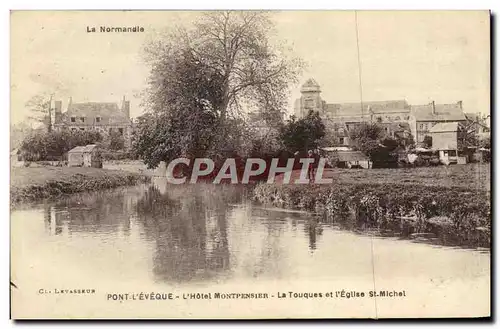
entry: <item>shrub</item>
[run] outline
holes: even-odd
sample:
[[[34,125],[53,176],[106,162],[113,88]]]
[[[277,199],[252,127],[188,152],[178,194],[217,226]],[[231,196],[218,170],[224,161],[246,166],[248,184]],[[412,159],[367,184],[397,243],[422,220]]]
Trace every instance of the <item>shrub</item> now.
[[[451,242],[464,245],[489,246],[490,242],[491,220],[489,196],[486,191],[457,188],[438,187],[414,185],[380,184],[305,185],[281,185],[259,184],[254,188],[254,198],[258,201],[282,207],[296,208],[316,212],[329,222],[336,222],[350,227],[354,226],[360,228],[375,228],[381,230],[391,230],[407,236],[413,233],[433,233]],[[442,220],[434,220],[437,216]]]

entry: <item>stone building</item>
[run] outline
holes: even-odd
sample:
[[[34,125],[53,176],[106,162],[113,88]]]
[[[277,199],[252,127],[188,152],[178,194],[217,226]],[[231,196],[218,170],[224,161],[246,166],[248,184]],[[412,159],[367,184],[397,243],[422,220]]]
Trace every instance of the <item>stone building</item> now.
[[[462,102],[460,101],[454,104],[435,104],[434,101],[425,105],[412,105],[412,111],[415,117],[416,125],[415,142],[423,142],[425,136],[431,136],[431,130],[435,125],[443,123],[460,123],[462,124],[466,122],[466,117],[462,108]]]
[[[356,126],[364,122],[377,122],[382,126],[388,136],[394,137],[398,135],[404,135],[408,136],[413,133],[414,119],[411,112],[411,108],[405,100],[373,101],[350,103],[327,103],[320,97],[321,89],[318,83],[314,79],[310,79],[305,82],[301,89],[302,98],[296,99],[294,113],[297,118],[302,118],[311,110],[318,111],[326,127],[337,139],[336,144],[341,145],[349,145],[349,131]]]
[[[101,133],[106,136],[114,132],[121,134],[124,138],[126,148],[130,147],[131,143],[132,126],[132,122],[130,118],[130,102],[123,97],[122,103],[120,108],[117,103],[93,102],[73,103],[71,97],[66,111],[62,112],[62,101],[55,101],[54,116],[54,123],[53,125],[55,130],[64,130],[66,129],[74,131],[78,130],[85,131],[96,131]]]
[[[310,110],[319,111],[327,129],[334,132],[338,145],[348,145],[349,130],[363,122],[379,123],[383,128],[387,136],[394,137],[399,136],[404,137],[413,136],[415,142],[422,142],[426,136],[430,134],[430,129],[438,123],[459,122],[466,120],[462,107],[462,101],[452,104],[438,104],[432,103],[424,105],[409,105],[406,100],[367,101],[352,103],[327,103],[321,97],[321,89],[318,83],[313,79],[308,79],[301,88],[301,97],[295,101],[294,114],[297,118],[303,118]]]

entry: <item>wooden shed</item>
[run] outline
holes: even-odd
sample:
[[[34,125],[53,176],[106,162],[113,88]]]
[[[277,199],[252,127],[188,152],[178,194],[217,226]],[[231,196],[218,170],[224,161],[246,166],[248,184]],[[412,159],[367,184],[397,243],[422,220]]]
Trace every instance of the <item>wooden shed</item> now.
[[[68,153],[68,166],[73,167],[87,167],[102,168],[102,158],[100,148],[94,144],[84,146],[78,146],[72,149]]]
[[[351,168],[361,168],[368,169],[372,167],[372,164],[368,157],[361,152],[357,151],[349,150],[351,151],[338,151],[338,164],[340,167]]]

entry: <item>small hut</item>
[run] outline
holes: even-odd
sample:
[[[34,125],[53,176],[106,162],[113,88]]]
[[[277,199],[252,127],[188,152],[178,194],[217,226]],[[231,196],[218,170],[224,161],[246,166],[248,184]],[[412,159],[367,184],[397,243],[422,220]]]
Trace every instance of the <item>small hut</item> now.
[[[73,167],[85,167],[102,168],[102,159],[100,150],[98,146],[94,144],[84,146],[78,146],[72,149],[68,153],[68,166]]]
[[[361,152],[357,151],[349,150],[351,151],[338,151],[338,166],[346,168],[362,168],[367,169],[371,168],[372,164],[368,157]]]

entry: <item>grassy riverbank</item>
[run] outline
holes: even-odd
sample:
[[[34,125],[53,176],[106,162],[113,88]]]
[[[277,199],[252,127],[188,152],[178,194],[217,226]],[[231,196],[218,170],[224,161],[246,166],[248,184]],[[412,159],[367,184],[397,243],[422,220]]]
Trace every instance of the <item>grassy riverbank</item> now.
[[[455,245],[489,247],[491,231],[491,213],[489,184],[480,184],[481,188],[473,188],[478,185],[466,184],[472,179],[455,174],[452,179],[434,179],[434,185],[429,184],[431,180],[425,179],[412,184],[398,179],[398,174],[393,170],[392,175],[383,176],[384,172],[376,170],[362,170],[354,172],[350,177],[373,174],[372,179],[364,179],[349,180],[349,176],[340,174],[332,185],[299,185],[259,184],[254,190],[254,198],[262,203],[285,208],[305,210],[315,212],[323,221],[332,222],[353,230],[375,230],[381,233],[411,238],[430,237],[437,239],[444,243]],[[467,175],[468,169],[458,167],[454,170]],[[378,182],[374,178],[378,176]]]
[[[46,198],[53,198],[68,194],[116,187],[135,184],[146,179],[143,175],[123,171],[92,168],[68,167],[49,167],[23,168],[11,168],[11,204],[23,203]]]
[[[491,169],[490,164],[471,163],[466,165],[459,165],[428,167],[388,169],[351,169],[329,168],[324,170],[323,178],[333,178],[333,184],[375,184],[379,183],[390,184],[397,184],[413,186],[417,185],[468,188],[490,190],[491,176],[490,178]],[[300,174],[300,170],[296,170],[292,172],[290,182],[293,182],[299,178]],[[279,175],[275,181],[279,184],[283,179],[283,175]]]

